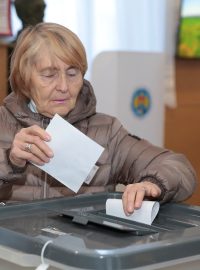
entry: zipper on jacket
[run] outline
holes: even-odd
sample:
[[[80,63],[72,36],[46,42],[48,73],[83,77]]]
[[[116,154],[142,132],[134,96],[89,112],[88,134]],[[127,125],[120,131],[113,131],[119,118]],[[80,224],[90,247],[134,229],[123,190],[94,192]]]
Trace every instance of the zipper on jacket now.
[[[47,197],[47,176],[48,178],[46,171],[44,174],[44,179],[43,194],[43,198],[46,199]],[[47,123],[47,120],[45,125],[45,118],[43,118],[42,121],[42,126],[45,130],[46,126],[50,123]]]
[[[43,194],[43,198],[46,199],[47,197],[47,174],[45,171],[44,178],[44,183]]]

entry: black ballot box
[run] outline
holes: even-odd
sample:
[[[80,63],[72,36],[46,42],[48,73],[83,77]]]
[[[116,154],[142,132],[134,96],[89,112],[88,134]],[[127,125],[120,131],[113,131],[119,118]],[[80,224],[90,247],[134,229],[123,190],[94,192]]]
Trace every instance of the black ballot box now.
[[[18,269],[16,264],[20,265],[20,269],[35,269],[40,263],[42,254],[44,261],[50,265],[49,269],[97,269],[101,270],[112,269],[116,270],[121,269],[136,269],[140,270],[163,269],[169,270],[188,269],[193,270],[200,269],[200,207],[181,204],[168,203],[161,206],[159,212],[152,225],[148,225],[112,216],[106,215],[105,206],[107,198],[121,198],[122,193],[115,192],[111,193],[100,193],[85,195],[81,195],[70,198],[60,198],[16,204],[8,204],[4,206],[0,206],[0,259],[1,257],[0,266],[5,262],[15,264],[16,268],[4,268],[4,270],[9,269]]]

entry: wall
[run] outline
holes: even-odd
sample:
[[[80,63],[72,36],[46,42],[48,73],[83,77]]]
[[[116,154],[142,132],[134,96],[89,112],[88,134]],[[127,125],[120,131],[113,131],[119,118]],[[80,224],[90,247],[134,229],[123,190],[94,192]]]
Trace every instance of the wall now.
[[[200,151],[200,84],[200,61],[196,60],[190,60],[176,59],[176,80],[177,102],[177,108],[173,109],[166,109],[165,134],[165,147],[169,148],[175,151],[184,153],[193,165],[197,172],[198,178],[200,177],[200,157],[199,159]],[[200,205],[200,187],[198,186],[194,195],[186,202],[188,203]]]
[[[8,73],[7,69],[8,65],[8,61],[7,52],[8,52],[7,47],[6,45],[0,44],[0,103],[1,105],[4,98],[7,94],[7,83]]]

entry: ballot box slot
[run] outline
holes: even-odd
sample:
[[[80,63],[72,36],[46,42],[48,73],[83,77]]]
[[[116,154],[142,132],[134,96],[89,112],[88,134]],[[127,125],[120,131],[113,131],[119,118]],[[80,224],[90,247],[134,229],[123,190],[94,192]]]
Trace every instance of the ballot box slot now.
[[[86,226],[90,223],[94,224],[98,226],[102,226],[116,230],[118,230],[121,232],[128,232],[137,235],[141,235],[154,234],[158,232],[153,226],[151,226],[137,222],[131,221],[133,222],[119,218],[103,214],[102,210],[98,211],[89,212],[81,211],[80,212],[74,211],[66,210],[62,212],[63,217],[70,217],[72,218],[72,222]]]
[[[90,223],[94,224],[98,226],[103,226],[108,228],[112,228],[116,230],[127,232],[137,235],[143,235],[152,234],[170,231],[174,231],[188,228],[197,226],[195,224],[175,219],[176,218],[166,216],[163,214],[158,215],[154,221],[151,225],[147,225],[139,222],[128,220],[112,216],[106,214],[105,209],[102,209],[97,211],[91,210],[93,211],[88,211],[85,209],[78,208],[71,210],[64,210],[62,213],[63,217],[67,216],[72,218],[72,222],[86,226]]]
[[[159,213],[151,225],[147,225],[137,222],[135,222],[143,226],[147,226],[151,228],[160,232],[163,231],[169,231],[179,229],[184,229],[192,227],[199,226],[200,224],[200,219],[198,225],[190,220],[187,221],[186,219],[177,219],[176,217],[172,217],[165,214],[163,214],[161,213],[163,212]],[[92,213],[99,216],[102,216],[103,218],[108,217],[108,216],[105,209],[101,209],[103,210],[93,211]],[[130,220],[126,220],[127,225],[128,224],[132,224],[134,222]],[[125,219],[114,217],[114,219],[124,220]]]

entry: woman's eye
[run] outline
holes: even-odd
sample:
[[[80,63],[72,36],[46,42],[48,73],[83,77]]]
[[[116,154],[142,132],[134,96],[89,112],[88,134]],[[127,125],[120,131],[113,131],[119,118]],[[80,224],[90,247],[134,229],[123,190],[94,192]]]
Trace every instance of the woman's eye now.
[[[68,76],[72,77],[75,76],[76,76],[76,72],[68,72]]]
[[[71,77],[73,77],[77,75],[78,73],[79,72],[75,69],[70,69],[72,70],[68,70],[67,75]]]
[[[71,78],[72,77],[76,76],[76,73],[70,73],[68,74]]]
[[[48,78],[56,77],[54,76],[57,74],[53,73],[51,74],[44,74],[41,76]]]

